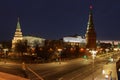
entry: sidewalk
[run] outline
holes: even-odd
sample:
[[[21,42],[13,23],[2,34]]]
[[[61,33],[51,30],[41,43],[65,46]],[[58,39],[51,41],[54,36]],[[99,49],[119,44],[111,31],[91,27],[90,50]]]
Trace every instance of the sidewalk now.
[[[94,72],[96,73],[93,73],[84,79],[85,80],[92,80],[94,74],[94,80],[105,80],[105,78],[102,74],[102,69],[101,68],[96,71]]]
[[[24,78],[10,74],[6,73],[0,72],[0,80],[30,80],[25,78]]]

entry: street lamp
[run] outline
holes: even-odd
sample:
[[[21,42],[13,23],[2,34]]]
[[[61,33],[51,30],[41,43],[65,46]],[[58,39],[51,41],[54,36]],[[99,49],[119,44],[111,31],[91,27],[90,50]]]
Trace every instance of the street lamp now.
[[[59,53],[59,64],[61,64],[61,53],[62,49],[58,48],[60,49],[57,49]]]
[[[97,52],[96,50],[91,50],[90,53],[92,54],[93,64],[93,73],[92,80],[94,80],[94,62]]]
[[[105,49],[107,56],[105,57],[110,57],[108,55],[109,49]]]
[[[5,62],[3,63],[6,63],[6,59],[8,50],[6,47],[4,50],[3,48],[5,58]]]

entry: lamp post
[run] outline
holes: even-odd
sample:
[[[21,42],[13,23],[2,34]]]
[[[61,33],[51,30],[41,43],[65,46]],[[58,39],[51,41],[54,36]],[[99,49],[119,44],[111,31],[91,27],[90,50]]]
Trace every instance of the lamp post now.
[[[59,64],[61,64],[61,53],[62,49],[59,48],[58,50],[59,54]]]
[[[109,49],[105,49],[107,57],[106,55],[106,58],[109,57],[108,54]]]
[[[6,47],[5,49],[3,49],[5,57],[5,62],[3,63],[6,63],[6,59],[8,50]]]
[[[93,50],[89,51],[91,52],[93,61],[93,67],[92,65],[93,70],[93,73],[92,80],[94,80],[94,62],[97,52],[98,51]]]

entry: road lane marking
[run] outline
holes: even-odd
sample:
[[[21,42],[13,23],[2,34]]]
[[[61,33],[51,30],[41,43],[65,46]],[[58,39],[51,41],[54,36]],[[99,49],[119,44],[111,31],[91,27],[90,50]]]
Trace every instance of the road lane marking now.
[[[28,66],[27,69],[33,73],[33,74],[37,76],[37,78],[39,78],[41,80],[45,80],[30,68]]]

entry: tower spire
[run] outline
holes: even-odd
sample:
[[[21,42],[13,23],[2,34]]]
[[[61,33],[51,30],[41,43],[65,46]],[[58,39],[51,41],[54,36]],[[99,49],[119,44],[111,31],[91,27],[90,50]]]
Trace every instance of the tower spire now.
[[[14,49],[17,42],[23,39],[23,37],[20,25],[19,18],[18,16],[18,18],[16,30],[14,36],[12,40],[12,49]]]
[[[93,49],[97,48],[96,47],[96,33],[94,28],[93,17],[92,11],[93,9],[92,5],[90,5],[89,17],[87,27],[86,36],[85,34],[86,38],[86,48]]]
[[[17,29],[21,29],[19,20],[19,16],[18,18],[17,25]]]
[[[88,22],[87,29],[94,28],[93,19],[92,9],[93,9],[92,5],[90,5],[89,17]]]

